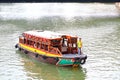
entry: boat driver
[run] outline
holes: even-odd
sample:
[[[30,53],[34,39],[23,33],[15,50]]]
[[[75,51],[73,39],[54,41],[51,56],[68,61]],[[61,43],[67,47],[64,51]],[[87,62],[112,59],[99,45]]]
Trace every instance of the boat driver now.
[[[81,49],[82,47],[82,41],[80,37],[77,42],[78,52],[79,55],[83,54],[82,53]]]

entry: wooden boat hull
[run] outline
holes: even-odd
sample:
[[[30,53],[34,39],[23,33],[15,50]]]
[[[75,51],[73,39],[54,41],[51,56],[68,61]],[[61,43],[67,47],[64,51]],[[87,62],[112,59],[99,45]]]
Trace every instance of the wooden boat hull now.
[[[38,60],[38,61],[47,63],[52,64],[59,66],[70,66],[77,67],[81,64],[84,64],[86,61],[87,57],[85,54],[84,57],[78,58],[79,57],[75,58],[63,57],[58,57],[52,56],[54,57],[50,56],[41,55],[35,52],[28,50],[24,48],[18,44],[17,44],[14,46],[20,50],[18,51],[20,51],[27,55],[28,56],[29,56],[34,59]]]

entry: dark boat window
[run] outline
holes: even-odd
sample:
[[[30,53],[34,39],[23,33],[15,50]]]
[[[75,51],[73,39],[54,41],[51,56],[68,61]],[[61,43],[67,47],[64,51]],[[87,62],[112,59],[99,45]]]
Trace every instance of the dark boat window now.
[[[52,42],[57,43],[61,42],[59,41],[61,40],[52,40]]]

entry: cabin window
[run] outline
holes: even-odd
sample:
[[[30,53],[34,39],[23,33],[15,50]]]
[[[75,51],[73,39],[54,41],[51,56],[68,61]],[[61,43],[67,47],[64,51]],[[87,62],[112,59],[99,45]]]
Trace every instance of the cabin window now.
[[[31,45],[28,43],[30,43],[29,39],[27,42],[28,45]]]
[[[24,37],[24,44],[26,44],[26,39]]]
[[[37,48],[37,43],[36,42],[32,42],[34,43],[34,47]]]
[[[48,45],[45,45],[45,50],[49,51],[48,50]]]
[[[66,38],[64,41],[64,46],[68,46],[67,45],[68,42]]]
[[[37,48],[41,47],[40,46],[40,45],[37,41]]]
[[[41,44],[41,49],[44,49],[44,44]]]
[[[67,46],[68,42],[68,40],[63,38],[62,41],[62,46],[65,47]]]
[[[30,45],[33,46],[34,46],[34,41],[30,41]]]
[[[31,45],[31,41],[29,39],[29,45]]]
[[[69,47],[72,47],[72,45],[73,44],[69,43]]]
[[[19,36],[19,41],[20,43],[24,43],[24,37],[23,36]]]
[[[52,43],[55,44],[55,43],[58,44],[60,43],[60,40],[52,40]]]
[[[75,42],[74,44],[73,42],[73,46],[74,48],[77,47]]]
[[[58,47],[61,41],[60,39],[58,40],[51,40],[51,45],[54,47]]]

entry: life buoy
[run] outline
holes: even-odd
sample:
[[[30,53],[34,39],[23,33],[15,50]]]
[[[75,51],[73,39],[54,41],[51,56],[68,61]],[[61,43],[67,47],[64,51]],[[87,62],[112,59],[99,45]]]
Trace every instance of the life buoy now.
[[[27,54],[28,54],[28,51],[25,50],[24,53]]]
[[[47,57],[46,56],[42,56],[43,59],[47,59]]]
[[[19,51],[21,51],[21,48],[19,48]]]
[[[15,48],[18,48],[18,44],[17,45],[16,43]]]
[[[37,54],[35,55],[36,59],[39,55]]]

